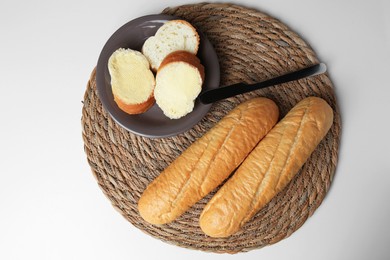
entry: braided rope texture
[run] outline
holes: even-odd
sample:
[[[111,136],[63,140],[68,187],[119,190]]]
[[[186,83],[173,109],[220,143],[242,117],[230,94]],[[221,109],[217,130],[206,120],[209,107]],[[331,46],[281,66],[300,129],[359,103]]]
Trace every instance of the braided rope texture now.
[[[312,215],[322,202],[331,185],[337,163],[341,128],[340,116],[332,83],[327,74],[320,75],[241,95],[215,103],[202,121],[186,132],[176,136],[167,138],[151,139],[135,135],[121,128],[108,114],[103,108],[96,92],[95,70],[93,70],[87,85],[83,103],[81,124],[85,153],[93,174],[98,184],[115,209],[136,227],[148,234],[165,242],[186,248],[219,253],[231,253],[244,252],[270,245],[290,236],[294,232]],[[149,224],[141,218],[137,209],[137,203],[143,191],[152,180],[193,142],[200,137],[240,102],[258,96],[268,97],[277,103],[282,117],[298,102],[308,96],[317,96],[326,100],[334,110],[334,122],[331,129],[291,183],[262,209],[237,233],[227,238],[210,238],[201,231],[198,222],[202,209],[218,188],[201,200],[174,222],[159,226]],[[318,63],[315,53],[299,36],[278,20],[260,11],[230,4],[217,4],[202,3],[164,9],[163,13],[177,16],[192,23],[207,36],[217,51],[221,69],[221,85],[228,85],[240,82],[254,83]]]

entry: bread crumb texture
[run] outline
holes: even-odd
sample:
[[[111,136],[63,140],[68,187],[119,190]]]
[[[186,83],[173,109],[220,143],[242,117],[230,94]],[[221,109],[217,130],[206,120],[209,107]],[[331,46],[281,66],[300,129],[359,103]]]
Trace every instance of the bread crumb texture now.
[[[145,42],[142,48],[142,53],[146,56],[150,63],[152,70],[157,71],[160,65],[163,60],[168,54],[178,50],[184,50],[192,53],[197,54],[200,39],[198,34],[195,28],[189,23],[183,20],[171,20],[163,24],[157,31],[155,35],[148,38]]]

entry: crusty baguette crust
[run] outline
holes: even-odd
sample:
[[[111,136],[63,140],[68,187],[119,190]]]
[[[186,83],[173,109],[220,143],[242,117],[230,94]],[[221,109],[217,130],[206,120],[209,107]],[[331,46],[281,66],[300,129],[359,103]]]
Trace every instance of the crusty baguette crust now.
[[[129,114],[140,114],[145,112],[154,105],[155,101],[155,99],[153,93],[153,91],[146,101],[139,104],[127,104],[118,97],[115,94],[114,96],[114,100],[120,109]]]
[[[163,224],[173,221],[193,205],[223,182],[244,159],[253,148],[268,132],[277,122],[279,114],[278,108],[272,100],[264,98],[254,98],[239,105],[227,115],[203,136],[195,142],[164,170],[145,190],[138,203],[138,208],[141,216],[151,224]]]
[[[199,72],[203,83],[205,76],[204,67],[201,63],[199,58],[196,55],[184,50],[180,50],[171,53],[165,57],[160,66],[157,72],[161,71],[164,67],[165,66],[173,62],[184,62],[196,68]]]
[[[303,165],[331,127],[333,120],[333,112],[330,106],[322,99],[314,97],[309,97],[298,103],[266,136],[249,155],[233,175],[207,204],[200,217],[200,226],[207,235],[214,237],[226,237],[235,233],[278,193],[287,185]]]

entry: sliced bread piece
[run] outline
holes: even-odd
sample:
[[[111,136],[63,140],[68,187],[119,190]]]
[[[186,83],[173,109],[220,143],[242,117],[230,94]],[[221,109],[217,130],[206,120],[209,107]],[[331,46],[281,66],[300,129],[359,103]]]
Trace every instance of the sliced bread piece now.
[[[141,52],[129,49],[120,48],[113,53],[109,59],[108,63],[108,67],[111,78],[111,85],[114,99],[120,109],[129,114],[139,114],[147,111],[155,102],[154,95],[155,79],[150,67],[148,60],[146,58]]]
[[[187,51],[177,51],[168,55],[163,61],[157,72],[156,79],[156,85],[154,93],[157,105],[159,106],[166,116],[172,119],[178,119],[193,111],[194,106],[194,102],[201,91],[204,78],[204,68],[197,56]]]
[[[143,45],[142,49],[142,53],[146,56],[149,61],[151,65],[152,70],[156,72],[161,64],[164,58],[170,53],[179,50],[185,50],[196,55],[199,47],[200,38],[195,28],[188,22],[184,20],[171,20],[163,24],[157,31],[155,35],[148,38]]]

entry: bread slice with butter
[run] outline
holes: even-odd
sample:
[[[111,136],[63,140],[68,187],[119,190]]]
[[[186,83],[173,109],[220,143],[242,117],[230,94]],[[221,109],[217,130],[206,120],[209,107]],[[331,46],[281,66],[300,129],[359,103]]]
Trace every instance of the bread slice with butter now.
[[[197,56],[187,51],[177,51],[168,55],[163,61],[156,74],[156,86],[154,92],[157,105],[159,106],[166,116],[172,119],[178,119],[193,111],[195,100],[201,91],[205,75],[204,72],[204,68]]]
[[[154,96],[155,78],[151,70],[147,58],[140,52],[135,50],[120,48],[111,55],[108,62],[108,67],[111,78],[111,84],[114,100],[120,109],[129,114],[139,114],[147,111],[155,102]]]

